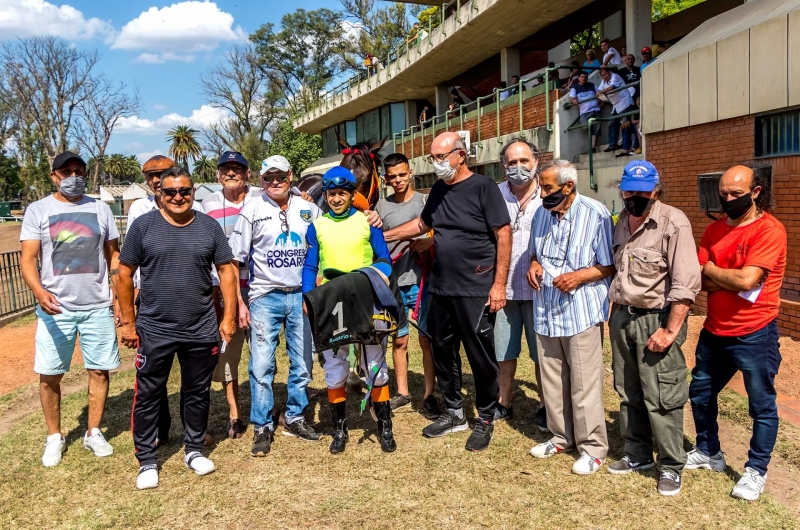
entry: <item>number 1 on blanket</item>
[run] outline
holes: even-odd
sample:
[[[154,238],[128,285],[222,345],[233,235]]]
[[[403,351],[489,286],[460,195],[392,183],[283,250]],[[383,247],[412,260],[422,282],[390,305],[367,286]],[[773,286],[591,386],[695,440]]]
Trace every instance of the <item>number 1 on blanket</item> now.
[[[333,331],[334,336],[346,331],[347,328],[343,326],[343,318],[342,303],[340,300],[336,305],[332,313],[332,314],[338,318],[338,328]]]

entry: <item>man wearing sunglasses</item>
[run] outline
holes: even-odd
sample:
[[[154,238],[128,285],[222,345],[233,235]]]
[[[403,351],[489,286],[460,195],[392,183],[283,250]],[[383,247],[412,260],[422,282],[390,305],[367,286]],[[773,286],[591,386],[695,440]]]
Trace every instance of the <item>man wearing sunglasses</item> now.
[[[235,224],[243,207],[251,201],[260,197],[262,192],[261,188],[249,185],[251,174],[248,161],[241,153],[234,151],[225,151],[217,160],[217,178],[223,189],[209,194],[202,202],[203,211],[218,222],[229,239],[233,233]],[[226,432],[228,438],[240,438],[244,432],[244,427],[240,418],[238,399],[238,372],[244,343],[246,339],[246,324],[248,273],[246,263],[240,263],[238,268],[240,295],[240,319],[232,340],[220,354],[212,381],[221,383],[225,391],[226,399],[229,406],[229,420]],[[222,314],[218,279],[215,274],[212,278],[214,285],[214,300],[218,315]]]
[[[162,209],[145,214],[134,223],[127,235],[123,251],[120,256],[119,294],[122,317],[121,339],[126,346],[137,349],[135,365],[137,369],[132,418],[132,429],[137,458],[140,464],[137,489],[157,488],[158,479],[156,439],[160,396],[166,383],[176,352],[180,364],[183,405],[185,464],[199,476],[215,471],[215,465],[200,453],[207,429],[210,400],[210,384],[220,350],[218,341],[230,342],[234,333],[237,302],[236,271],[232,263],[233,255],[222,228],[210,217],[192,209],[194,191],[191,176],[182,167],[173,167],[161,174]],[[224,306],[224,313],[218,325],[212,298],[212,267],[218,271]],[[134,315],[132,276],[141,267],[139,313]]]
[[[284,330],[289,367],[287,387],[286,419],[283,434],[307,441],[317,441],[320,436],[305,421],[303,414],[308,404],[307,386],[311,381],[310,367],[312,362],[311,331],[302,309],[301,275],[306,253],[306,233],[310,225],[321,213],[316,205],[293,193],[291,187],[292,172],[288,159],[275,154],[262,162],[261,173],[263,192],[259,197],[248,201],[241,210],[229,240],[235,261],[249,271],[249,310],[240,303],[240,325],[250,328],[250,357],[249,370],[251,397],[250,422],[255,426],[251,454],[255,457],[265,457],[270,451],[275,429],[273,381],[276,371],[276,354],[281,326]]]

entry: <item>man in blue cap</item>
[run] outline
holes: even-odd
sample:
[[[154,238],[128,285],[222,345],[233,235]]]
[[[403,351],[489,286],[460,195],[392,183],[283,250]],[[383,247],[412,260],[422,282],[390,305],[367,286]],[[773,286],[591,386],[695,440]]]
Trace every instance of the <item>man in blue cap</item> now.
[[[647,161],[632,161],[625,168],[620,188],[625,208],[616,225],[612,245],[617,274],[612,282],[609,295],[614,307],[609,322],[613,359],[614,386],[621,398],[619,421],[624,444],[623,459],[608,466],[611,474],[626,474],[655,467],[653,439],[657,445],[659,473],[658,492],[669,497],[681,491],[681,477],[687,458],[683,445],[683,408],[688,398],[687,369],[681,346],[686,339],[689,308],[701,286],[700,269],[690,223],[684,213],[659,201],[663,189],[656,168]]]

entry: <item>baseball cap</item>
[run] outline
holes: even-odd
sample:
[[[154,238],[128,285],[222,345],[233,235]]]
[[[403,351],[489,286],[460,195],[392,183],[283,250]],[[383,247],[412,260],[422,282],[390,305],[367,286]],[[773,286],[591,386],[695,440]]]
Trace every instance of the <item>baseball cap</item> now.
[[[642,160],[629,162],[625,167],[620,185],[620,190],[630,192],[651,192],[659,182],[659,175],[656,169],[650,162]]]
[[[72,160],[76,160],[80,162],[86,168],[86,163],[79,155],[69,151],[65,151],[54,158],[52,165],[52,169],[55,170],[60,168],[65,165],[68,161]]]
[[[155,155],[146,161],[142,167],[142,173],[147,173],[157,171],[163,171],[172,167],[176,165],[173,160],[165,156],[161,155]]]
[[[353,191],[356,187],[356,179],[352,172],[348,169],[342,166],[334,166],[323,175],[322,182],[322,187],[324,191],[339,188]]]
[[[290,164],[286,158],[280,155],[274,155],[269,157],[262,161],[260,173],[263,176],[266,172],[271,171],[275,171],[288,172],[290,169]]]
[[[249,169],[249,164],[247,160],[241,153],[234,151],[225,151],[219,158],[217,164],[218,169],[222,165],[226,163],[232,162],[237,163]]]
[[[645,47],[642,48],[641,51],[642,54],[647,53],[652,53],[652,51],[650,47],[645,46]]]

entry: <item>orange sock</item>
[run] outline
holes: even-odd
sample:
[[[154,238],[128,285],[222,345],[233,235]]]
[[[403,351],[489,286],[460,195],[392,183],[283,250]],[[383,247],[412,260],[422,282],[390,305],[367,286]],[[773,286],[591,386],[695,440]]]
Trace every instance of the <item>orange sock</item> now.
[[[388,384],[380,387],[374,387],[371,392],[371,397],[372,401],[376,403],[381,402],[390,401],[390,394]]]
[[[346,390],[344,386],[340,388],[328,388],[328,399],[330,403],[340,403],[346,401]]]

